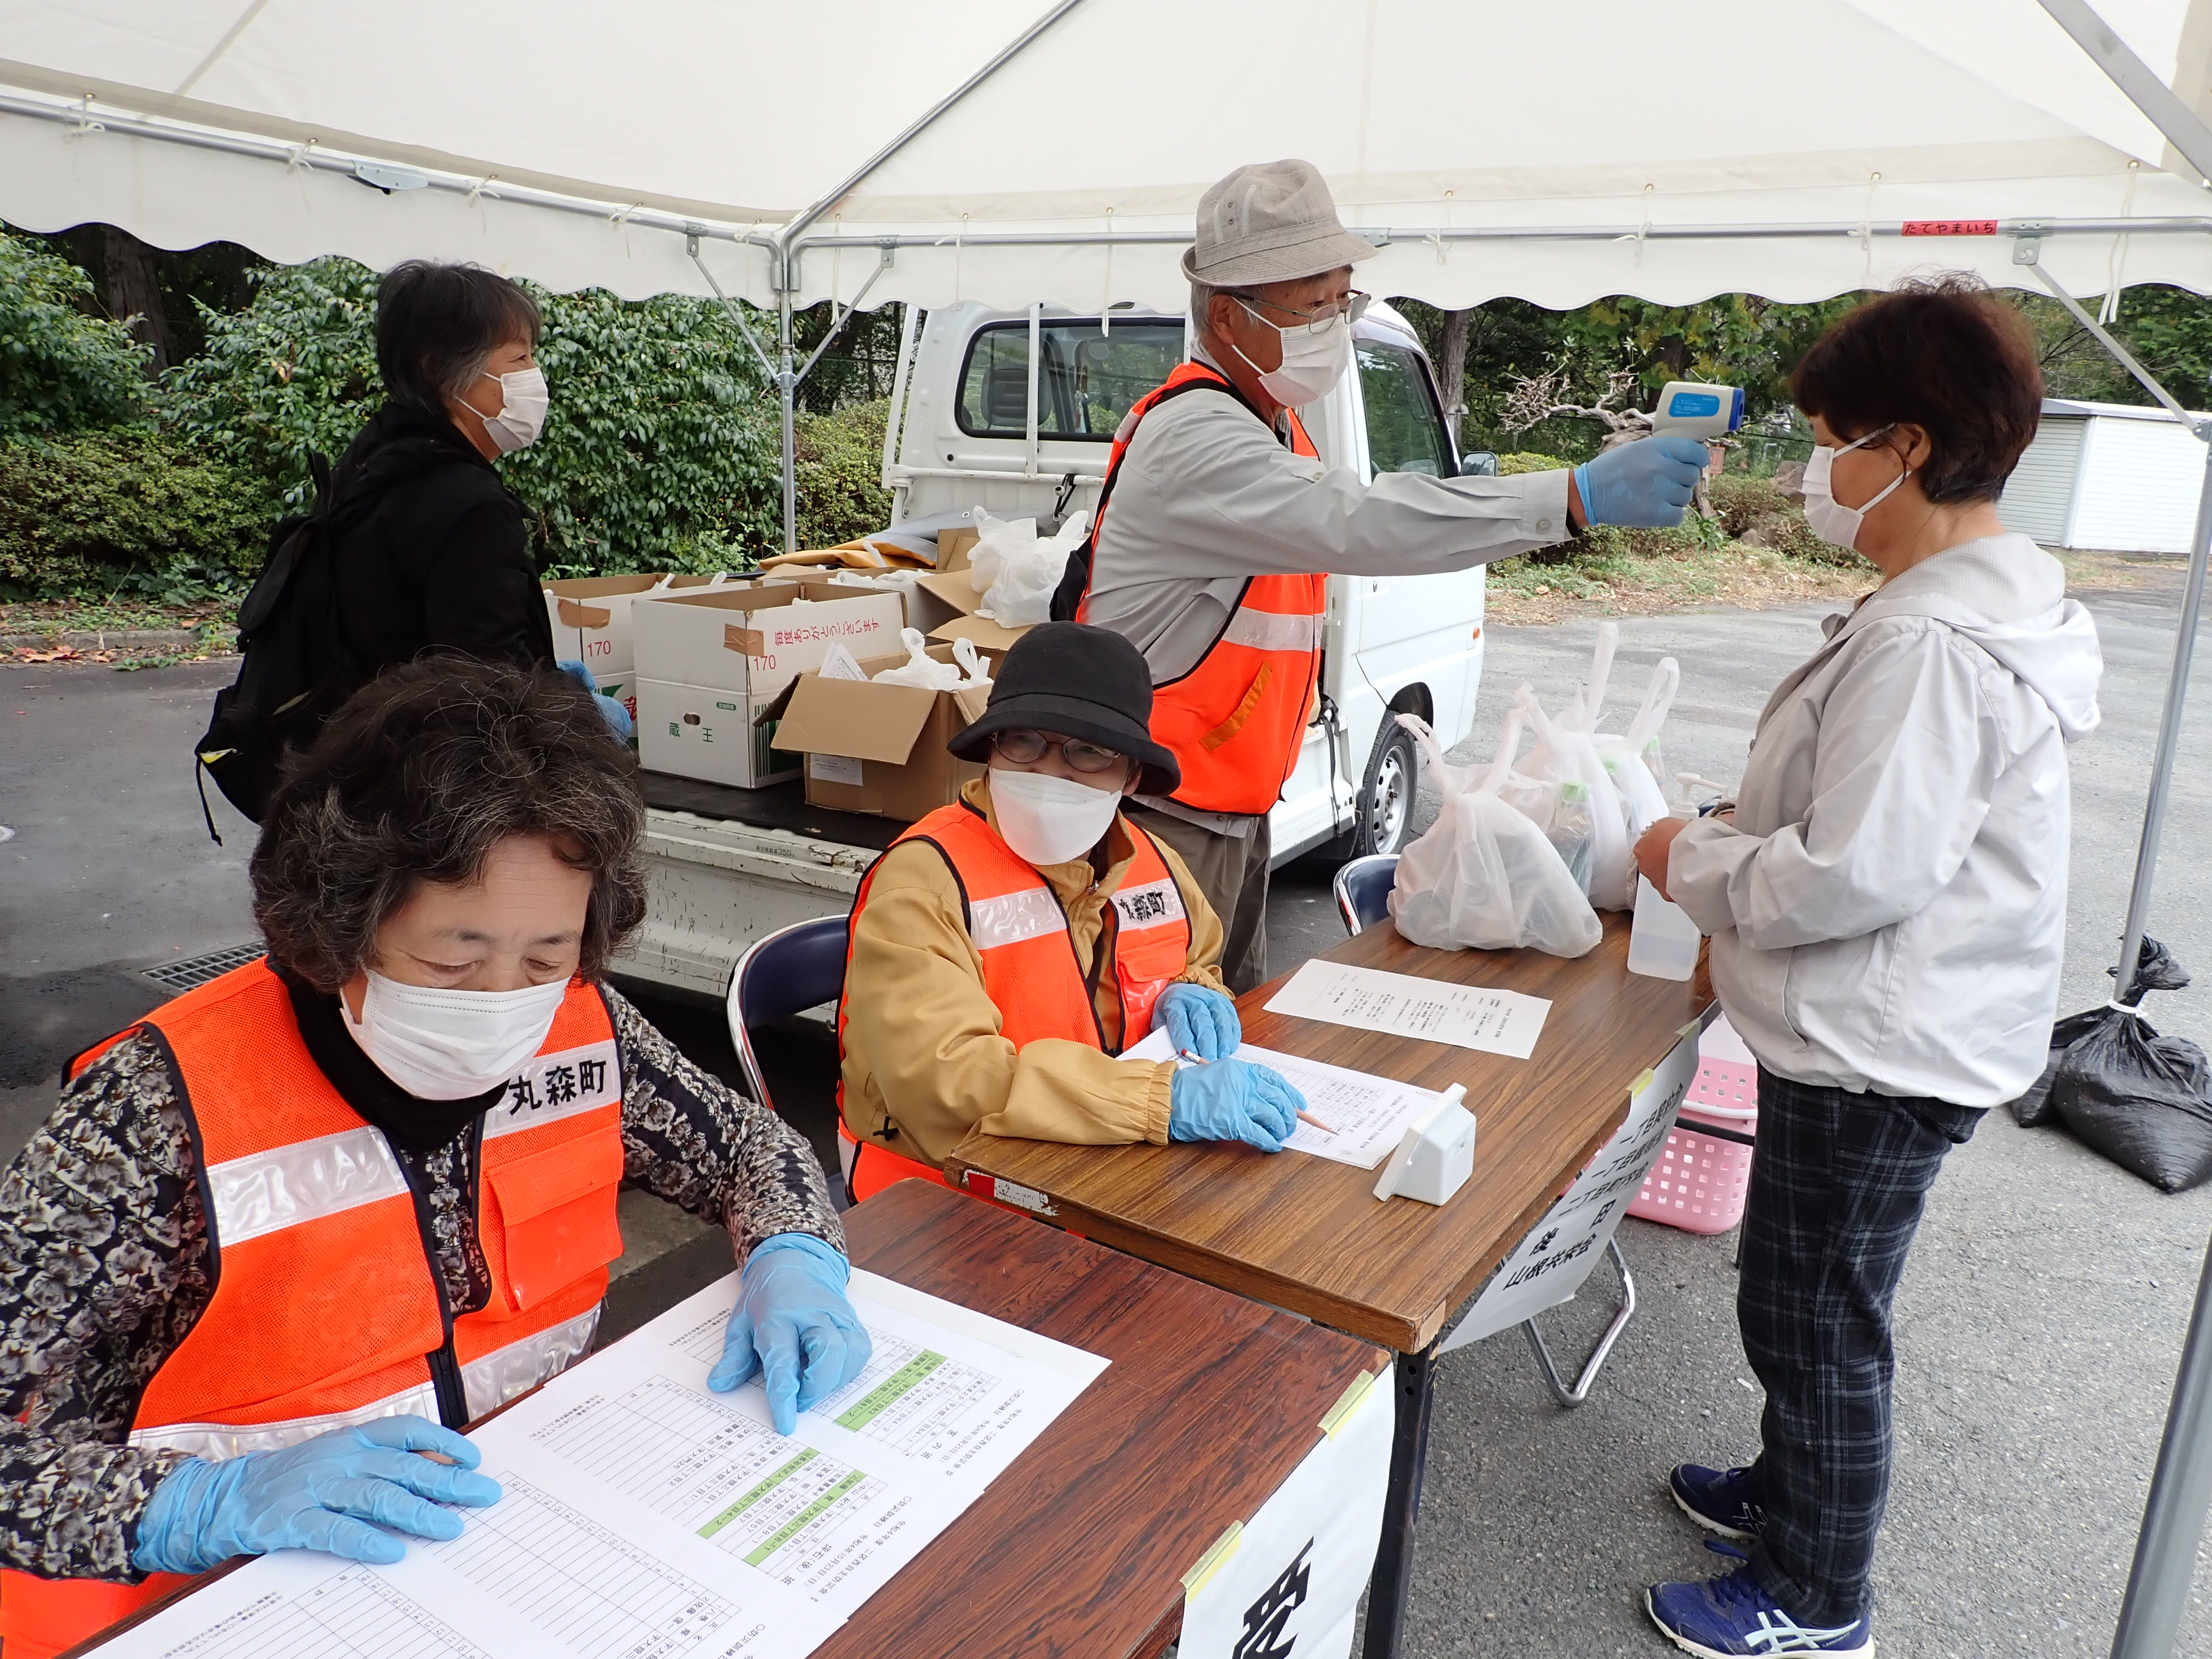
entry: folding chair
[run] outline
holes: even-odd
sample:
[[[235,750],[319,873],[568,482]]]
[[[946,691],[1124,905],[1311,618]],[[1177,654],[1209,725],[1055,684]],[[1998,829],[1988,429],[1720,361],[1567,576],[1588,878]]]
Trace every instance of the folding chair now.
[[[1399,854],[1377,854],[1351,860],[1338,868],[1332,884],[1339,911],[1348,934],[1356,935],[1388,915],[1388,898],[1393,888]]]
[[[726,1015],[731,1036],[744,1078],[755,1098],[774,1109],[775,1104],[750,1037],[752,1026],[791,1016],[841,996],[847,951],[848,918],[841,915],[795,923],[760,938],[746,949],[733,973],[726,999]]]

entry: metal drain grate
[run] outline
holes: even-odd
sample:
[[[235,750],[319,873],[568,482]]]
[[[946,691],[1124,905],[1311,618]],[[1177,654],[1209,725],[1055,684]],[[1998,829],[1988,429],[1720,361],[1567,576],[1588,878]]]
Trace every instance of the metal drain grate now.
[[[143,970],[143,976],[173,992],[181,992],[210,981],[231,969],[250,963],[265,954],[264,948],[257,944],[230,947]]]

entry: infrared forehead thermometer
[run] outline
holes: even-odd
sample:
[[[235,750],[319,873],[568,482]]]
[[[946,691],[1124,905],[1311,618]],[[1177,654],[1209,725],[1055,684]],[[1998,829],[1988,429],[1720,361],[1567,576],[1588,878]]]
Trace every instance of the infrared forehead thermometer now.
[[[1671,381],[1664,388],[1650,418],[1653,434],[1676,433],[1699,440],[1711,440],[1738,430],[1743,422],[1744,395],[1741,386]]]

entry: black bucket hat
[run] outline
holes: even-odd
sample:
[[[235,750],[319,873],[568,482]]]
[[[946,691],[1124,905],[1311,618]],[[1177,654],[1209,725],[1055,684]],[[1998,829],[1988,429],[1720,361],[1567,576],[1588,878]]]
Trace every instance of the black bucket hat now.
[[[997,669],[985,714],[950,739],[947,747],[958,758],[982,763],[988,757],[988,740],[995,732],[1031,727],[1080,738],[1132,757],[1141,764],[1139,790],[1149,794],[1167,796],[1181,785],[1180,769],[1172,752],[1152,739],[1147,728],[1153,699],[1150,670],[1141,653],[1123,636],[1103,628],[1070,622],[1035,625],[1009,648]]]

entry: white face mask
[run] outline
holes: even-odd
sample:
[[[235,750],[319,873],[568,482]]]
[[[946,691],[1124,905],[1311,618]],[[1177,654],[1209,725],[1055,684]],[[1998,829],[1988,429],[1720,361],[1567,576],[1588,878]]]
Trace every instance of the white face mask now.
[[[1096,788],[1072,780],[1040,774],[993,769],[987,773],[997,828],[1011,849],[1034,866],[1062,864],[1088,854],[1107,833],[1122,799],[1119,790]]]
[[[550,404],[550,393],[545,378],[541,369],[535,367],[495,375],[485,371],[483,377],[496,380],[502,390],[501,410],[493,416],[479,416],[501,455],[509,454],[532,445],[542,433]]]
[[[1910,467],[1861,507],[1848,507],[1836,501],[1832,494],[1831,477],[1833,458],[1878,438],[1891,428],[1886,426],[1843,447],[1816,446],[1808,462],[1802,482],[1805,514],[1810,529],[1821,539],[1847,549],[1852,549],[1866,514],[1876,507],[1912,474]]]
[[[1270,396],[1286,407],[1302,409],[1323,398],[1342,377],[1351,362],[1351,331],[1346,318],[1340,313],[1318,332],[1303,325],[1285,330],[1261,318],[1247,305],[1247,314],[1276,330],[1282,343],[1279,368],[1259,374],[1260,383]],[[1249,368],[1257,368],[1231,342],[1224,341]]]
[[[422,1100],[452,1101],[478,1095],[511,1079],[542,1048],[569,984],[567,979],[510,992],[486,993],[414,986],[393,981],[369,969],[360,1019],[343,1022],[365,1054],[396,1085]]]

